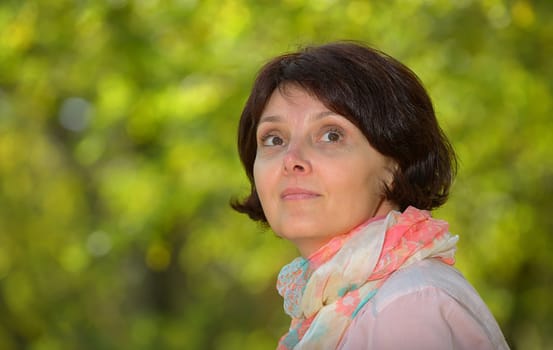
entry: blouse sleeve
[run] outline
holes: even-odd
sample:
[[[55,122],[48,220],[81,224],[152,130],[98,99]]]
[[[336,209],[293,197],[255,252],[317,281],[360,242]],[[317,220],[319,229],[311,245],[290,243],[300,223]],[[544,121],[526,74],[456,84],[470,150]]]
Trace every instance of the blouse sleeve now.
[[[377,308],[370,302],[363,308],[353,321],[341,342],[340,349],[423,349],[427,350],[436,349],[465,349],[469,350],[486,349],[495,349],[488,338],[484,329],[472,315],[461,305],[441,289],[434,287],[428,287],[395,298],[386,305],[381,305]]]

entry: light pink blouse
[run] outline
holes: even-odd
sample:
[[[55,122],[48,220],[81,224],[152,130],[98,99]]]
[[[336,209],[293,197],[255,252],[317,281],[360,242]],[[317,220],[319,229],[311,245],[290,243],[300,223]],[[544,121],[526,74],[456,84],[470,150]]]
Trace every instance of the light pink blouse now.
[[[456,269],[433,259],[429,259],[417,263],[395,273],[385,283],[374,297],[361,309],[344,335],[338,348],[342,350],[395,349],[422,349],[426,350],[463,349],[471,350],[486,349],[509,349],[505,339],[494,318],[478,294]]]

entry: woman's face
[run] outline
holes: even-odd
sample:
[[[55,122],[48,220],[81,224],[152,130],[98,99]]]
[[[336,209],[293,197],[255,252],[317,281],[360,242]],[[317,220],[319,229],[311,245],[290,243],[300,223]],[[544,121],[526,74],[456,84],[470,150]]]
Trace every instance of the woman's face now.
[[[268,222],[275,233],[293,242],[304,257],[308,256],[335,236],[345,233],[372,217],[386,214],[394,208],[393,204],[385,200],[382,194],[383,183],[391,183],[394,161],[383,156],[372,147],[359,129],[344,117],[332,112],[318,100],[297,86],[287,85],[282,93],[278,88],[272,94],[260,118],[257,130],[257,151],[254,167],[255,186]]]

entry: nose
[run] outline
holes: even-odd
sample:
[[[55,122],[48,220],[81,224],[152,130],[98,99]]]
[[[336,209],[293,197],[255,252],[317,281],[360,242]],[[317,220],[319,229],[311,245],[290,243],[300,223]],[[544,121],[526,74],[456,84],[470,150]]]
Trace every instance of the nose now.
[[[284,157],[283,164],[284,172],[287,174],[293,174],[297,175],[308,174],[311,170],[311,165],[310,161],[306,158],[304,153],[297,148],[289,149]]]

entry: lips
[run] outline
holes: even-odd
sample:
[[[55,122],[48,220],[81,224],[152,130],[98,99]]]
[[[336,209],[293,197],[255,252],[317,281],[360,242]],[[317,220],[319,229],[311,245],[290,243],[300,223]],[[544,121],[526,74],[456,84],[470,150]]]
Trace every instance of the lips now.
[[[317,193],[306,189],[300,188],[286,188],[281,194],[281,198],[284,200],[302,200],[318,198],[321,195]]]

